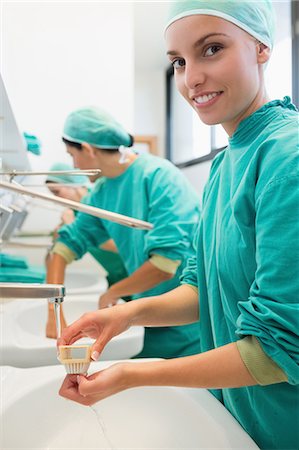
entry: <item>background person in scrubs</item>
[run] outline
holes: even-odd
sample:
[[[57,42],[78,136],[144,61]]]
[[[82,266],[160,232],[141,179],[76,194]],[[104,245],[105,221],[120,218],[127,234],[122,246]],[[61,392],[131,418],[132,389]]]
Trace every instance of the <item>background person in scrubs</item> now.
[[[104,177],[100,177],[94,182],[94,186],[90,188],[90,183],[88,177],[81,175],[72,175],[66,174],[62,175],[54,174],[49,174],[46,181],[47,186],[54,195],[77,202],[88,203],[91,193],[95,190],[99,192],[102,184],[106,181]],[[92,247],[87,250],[94,258],[107,272],[107,281],[109,286],[119,281],[128,276],[126,270],[113,241],[109,240],[100,247]],[[77,215],[77,211],[70,209],[64,211],[61,218],[62,222],[57,228],[55,232],[56,238],[58,229],[60,229],[62,225],[72,223]],[[74,170],[73,167],[65,163],[56,163],[49,169],[52,171],[63,171]],[[130,300],[129,296],[126,300]]]
[[[153,230],[147,231],[131,228],[106,220],[102,220],[88,214],[78,213],[74,222],[61,228],[52,252],[52,258],[48,266],[48,283],[63,282],[66,264],[83,256],[90,247],[97,247],[112,238],[126,267],[129,276],[111,286],[100,298],[100,307],[105,308],[116,303],[118,299],[131,295],[134,300],[146,295],[153,296],[166,292],[179,285],[179,280],[188,258],[194,254],[192,238],[199,219],[199,198],[183,174],[172,164],[168,161],[149,154],[138,155],[129,149],[132,144],[132,138],[116,120],[106,112],[98,108],[90,107],[77,110],[70,114],[65,123],[63,137],[67,151],[73,158],[74,166],[83,169],[100,168],[105,179],[100,190],[92,192],[89,202],[93,206],[147,221],[153,224]],[[162,357],[166,358],[182,356],[199,353],[199,322],[184,326],[146,328],[143,349],[138,357]],[[47,331],[49,336],[49,327],[55,331],[53,316],[50,312]]]
[[[77,337],[88,335],[97,339],[93,347],[95,359],[108,340],[133,324],[159,326],[192,322],[200,318],[201,354],[167,361],[119,364],[87,377],[66,377],[60,392],[62,396],[87,405],[127,388],[148,385],[167,385],[209,388],[254,439],[261,449],[297,449],[299,441],[298,383],[299,379],[298,324],[299,188],[298,113],[289,98],[270,101],[264,86],[264,68],[270,56],[273,43],[273,13],[270,1],[197,1],[176,2],[165,35],[169,58],[174,67],[176,84],[180,92],[205,124],[221,124],[229,136],[229,146],[215,158],[204,194],[202,214],[196,238],[198,256],[190,260],[180,287],[168,293],[84,316],[64,331],[59,344],[75,342]]]

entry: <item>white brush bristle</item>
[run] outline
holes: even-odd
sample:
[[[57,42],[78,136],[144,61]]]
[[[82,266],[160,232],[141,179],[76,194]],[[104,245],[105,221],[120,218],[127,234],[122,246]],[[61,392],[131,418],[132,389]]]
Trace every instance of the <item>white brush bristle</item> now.
[[[90,365],[90,362],[86,362],[82,363],[72,363],[64,364],[67,373],[70,374],[86,374]]]

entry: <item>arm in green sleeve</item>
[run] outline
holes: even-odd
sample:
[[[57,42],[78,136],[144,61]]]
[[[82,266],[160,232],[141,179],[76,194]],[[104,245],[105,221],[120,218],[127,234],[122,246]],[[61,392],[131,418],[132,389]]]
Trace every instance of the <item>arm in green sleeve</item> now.
[[[186,284],[194,287],[198,290],[198,285],[197,264],[197,260],[196,256],[195,256],[188,258],[187,265],[183,271],[182,275],[180,279],[181,284]]]
[[[152,177],[148,182],[149,211],[147,220],[155,226],[145,234],[144,251],[148,258],[152,255],[160,255],[175,261],[183,261],[190,252],[190,236],[194,235],[195,229],[200,217],[199,204],[199,199],[197,195],[187,183],[186,180],[181,178],[181,173],[178,177],[175,168],[171,168],[175,172],[159,171],[155,172]],[[177,176],[175,183],[173,181],[173,177]]]
[[[238,304],[240,312],[238,320],[236,333],[241,339],[245,336],[255,336],[266,355],[285,373],[290,384],[299,384],[299,373],[298,332],[299,328],[298,311],[298,287],[299,221],[299,175],[294,172],[270,182],[256,201],[255,231],[256,235],[256,264],[255,279],[250,288],[249,297]],[[260,381],[264,382],[264,376]]]
[[[75,220],[71,224],[61,227],[58,232],[59,236],[56,242],[63,244],[66,247],[71,250],[72,253],[76,255],[76,259],[80,259],[88,250],[90,248],[95,247],[99,247],[103,242],[107,241],[110,237],[107,233],[100,218],[84,213],[78,213]]]
[[[69,264],[74,260],[76,259],[76,255],[74,252],[61,242],[56,242],[58,243],[55,243],[52,250],[51,251],[52,254],[58,254],[64,258],[67,264]]]
[[[193,240],[193,255],[188,258],[187,264],[184,270],[180,279],[181,284],[185,284],[195,287],[198,293],[198,281],[197,258],[197,251],[199,235],[200,223],[199,223],[194,237]]]
[[[155,255],[155,254],[150,257],[149,261],[157,268],[162,271],[173,275],[175,274],[181,262],[180,260],[173,260],[165,257],[161,255]]]

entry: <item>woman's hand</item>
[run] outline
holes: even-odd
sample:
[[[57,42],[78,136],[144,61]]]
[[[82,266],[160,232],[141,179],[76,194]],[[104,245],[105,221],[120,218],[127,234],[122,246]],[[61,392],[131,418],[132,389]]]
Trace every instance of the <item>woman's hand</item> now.
[[[105,398],[115,394],[130,387],[129,386],[126,379],[126,363],[118,363],[104,370],[95,373],[89,376],[77,375],[67,375],[60,389],[59,394],[61,396],[81,404],[89,406]]]
[[[115,306],[118,300],[118,298],[109,290],[107,290],[104,294],[100,296],[98,305],[99,309],[102,309],[107,308],[111,306]]]
[[[84,314],[82,317],[63,330],[61,338],[58,339],[57,346],[64,345],[70,345],[84,337],[88,337],[96,339],[92,349],[92,359],[97,361],[106,344],[115,336],[127,330],[131,325],[127,305],[123,304],[124,305],[118,305],[112,308],[101,310]]]
[[[75,215],[72,209],[68,209],[63,212],[61,217],[62,223],[63,224],[69,224],[73,222],[75,218]]]

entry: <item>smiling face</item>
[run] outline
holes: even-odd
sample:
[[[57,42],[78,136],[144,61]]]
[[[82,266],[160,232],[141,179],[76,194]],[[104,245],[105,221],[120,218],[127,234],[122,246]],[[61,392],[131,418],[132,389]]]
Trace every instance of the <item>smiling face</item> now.
[[[221,18],[205,15],[196,15],[183,18],[171,24],[166,32],[167,53],[174,68],[175,79],[178,90],[196,111],[203,122],[208,125],[221,124],[230,136],[241,121],[269,100],[264,91],[262,66],[269,58],[269,51],[267,47],[257,42],[252,36],[233,24]]]

